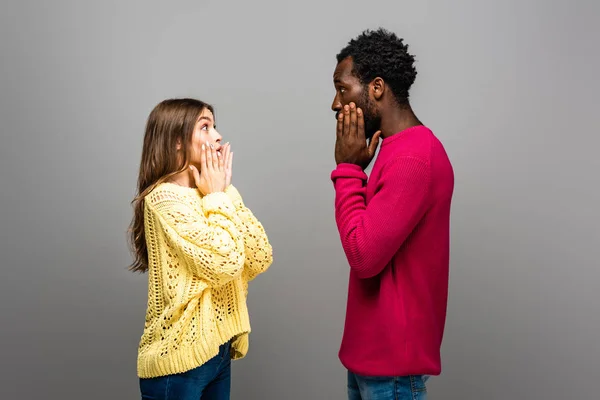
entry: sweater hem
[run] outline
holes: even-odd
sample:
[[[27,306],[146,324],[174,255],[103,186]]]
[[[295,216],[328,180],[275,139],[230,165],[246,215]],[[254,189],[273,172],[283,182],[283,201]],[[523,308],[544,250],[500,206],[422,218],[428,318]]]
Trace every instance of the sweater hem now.
[[[137,367],[137,373],[139,378],[152,378],[186,372],[202,365],[211,359],[218,355],[220,346],[231,340],[234,350],[237,355],[234,359],[243,358],[246,354],[248,349],[247,342],[243,343],[239,343],[235,339],[243,335],[249,334],[251,330],[248,318],[241,317],[231,321],[232,327],[219,327],[216,334],[211,343],[203,343],[198,341],[191,346],[182,347],[167,357],[161,357],[160,354],[145,354],[138,356]]]
[[[402,377],[414,375],[418,375],[439,376],[441,373],[441,367],[437,366],[428,367],[424,365],[415,365],[408,367],[404,367],[384,365],[368,368],[363,368],[361,363],[354,363],[348,360],[343,356],[339,354],[339,360],[346,370],[360,376],[371,377]],[[397,363],[397,360],[389,360],[390,365],[391,364]]]

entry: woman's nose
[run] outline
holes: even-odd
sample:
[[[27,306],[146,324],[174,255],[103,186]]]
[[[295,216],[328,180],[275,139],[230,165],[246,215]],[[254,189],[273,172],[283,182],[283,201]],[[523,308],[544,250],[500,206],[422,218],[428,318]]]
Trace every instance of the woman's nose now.
[[[213,139],[216,143],[220,143],[222,141],[222,137],[219,132],[215,129],[213,135]]]

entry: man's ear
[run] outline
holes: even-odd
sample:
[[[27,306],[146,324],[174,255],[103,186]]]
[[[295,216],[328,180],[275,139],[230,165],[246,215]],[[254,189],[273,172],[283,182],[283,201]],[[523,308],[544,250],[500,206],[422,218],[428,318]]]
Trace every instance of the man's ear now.
[[[375,100],[381,100],[385,91],[385,83],[383,79],[379,77],[375,77],[377,78],[373,79],[370,85],[372,93],[373,96]]]

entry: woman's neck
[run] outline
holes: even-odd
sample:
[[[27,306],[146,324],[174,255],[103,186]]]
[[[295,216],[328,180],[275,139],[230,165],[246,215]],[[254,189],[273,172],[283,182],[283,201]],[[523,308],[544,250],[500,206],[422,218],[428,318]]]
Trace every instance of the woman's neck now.
[[[195,186],[191,173],[186,170],[175,175],[169,179],[169,182],[174,183],[181,186],[186,187],[194,188]]]

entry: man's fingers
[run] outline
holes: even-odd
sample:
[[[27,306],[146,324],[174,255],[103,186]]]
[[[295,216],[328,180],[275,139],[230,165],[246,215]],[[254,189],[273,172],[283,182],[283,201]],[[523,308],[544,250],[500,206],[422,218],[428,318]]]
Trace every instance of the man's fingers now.
[[[364,117],[362,109],[358,108],[357,111],[357,136],[361,139],[366,140],[365,138],[364,121]]]
[[[357,130],[357,111],[355,103],[351,103],[350,106],[350,130],[349,134],[353,137],[354,137],[358,136],[359,132]]]
[[[369,144],[369,155],[372,157],[374,155],[378,145],[380,139],[381,133],[381,131],[377,131],[373,136]]]
[[[343,130],[344,114],[343,110],[342,110],[338,112],[337,120],[336,133],[336,135],[338,140],[341,139],[341,138],[343,134]]]
[[[349,135],[350,129],[350,116],[349,107],[347,104],[344,108],[343,112],[344,116],[343,127],[343,135],[345,136]]]

